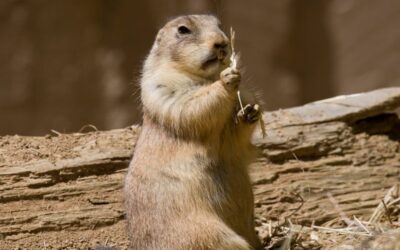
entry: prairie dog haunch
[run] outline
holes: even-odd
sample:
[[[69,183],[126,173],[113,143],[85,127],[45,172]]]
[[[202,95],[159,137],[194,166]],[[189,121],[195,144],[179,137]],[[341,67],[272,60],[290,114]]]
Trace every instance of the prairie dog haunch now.
[[[252,105],[247,105],[242,113],[239,109],[236,93],[240,83],[240,73],[237,69],[229,67],[229,56],[231,52],[228,39],[221,29],[218,19],[209,15],[191,15],[176,18],[166,24],[158,33],[153,46],[144,64],[141,81],[141,99],[143,106],[143,125],[127,175],[124,188],[125,202],[129,234],[133,249],[142,250],[240,250],[259,249],[261,244],[254,230],[254,206],[253,195],[247,167],[255,156],[254,149],[250,142],[250,138],[260,116],[260,111]]]

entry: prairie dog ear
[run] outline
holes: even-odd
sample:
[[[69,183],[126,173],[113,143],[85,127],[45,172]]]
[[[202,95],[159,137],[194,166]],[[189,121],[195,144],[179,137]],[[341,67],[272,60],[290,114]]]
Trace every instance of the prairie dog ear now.
[[[164,29],[160,29],[157,34],[156,37],[155,41],[152,48],[153,51],[157,51],[159,48],[163,39],[162,39],[164,35],[165,32]]]
[[[157,34],[156,37],[156,39],[155,44],[158,45],[161,43],[162,38],[164,34],[164,29],[160,29]]]
[[[157,34],[154,42],[152,46],[150,54],[152,54],[156,56],[159,55],[162,50],[160,48],[162,47],[161,44],[163,40],[164,33],[165,33],[164,29],[160,29]]]

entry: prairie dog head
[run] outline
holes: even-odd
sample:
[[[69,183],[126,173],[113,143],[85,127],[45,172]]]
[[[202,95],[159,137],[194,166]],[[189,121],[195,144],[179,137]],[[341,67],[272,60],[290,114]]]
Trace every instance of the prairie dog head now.
[[[219,20],[215,17],[210,15],[190,15],[176,18],[167,23],[158,33],[150,55],[153,61],[161,62],[165,62],[181,71],[200,77],[209,79],[213,79],[217,78],[222,70],[228,66],[230,50],[228,38],[221,29]]]

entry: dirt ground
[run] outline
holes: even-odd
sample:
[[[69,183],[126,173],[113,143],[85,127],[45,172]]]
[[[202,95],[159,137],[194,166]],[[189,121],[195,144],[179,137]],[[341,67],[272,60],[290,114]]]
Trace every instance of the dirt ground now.
[[[0,241],[0,249],[5,250],[22,250],[45,249],[50,250],[95,249],[96,246],[105,246],[116,247],[121,250],[125,250],[129,249],[129,242],[126,234],[125,223],[123,220],[113,225],[96,229],[96,228],[87,230],[50,232],[41,232],[34,235],[26,234],[22,234],[15,237],[11,237],[6,240]]]

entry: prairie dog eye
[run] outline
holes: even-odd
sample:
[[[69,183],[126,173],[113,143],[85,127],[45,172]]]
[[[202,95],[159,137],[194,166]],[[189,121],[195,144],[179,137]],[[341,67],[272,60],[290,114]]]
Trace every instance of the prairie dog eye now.
[[[178,32],[181,34],[190,34],[191,32],[191,30],[187,27],[183,25],[182,25],[178,27]]]

